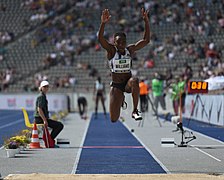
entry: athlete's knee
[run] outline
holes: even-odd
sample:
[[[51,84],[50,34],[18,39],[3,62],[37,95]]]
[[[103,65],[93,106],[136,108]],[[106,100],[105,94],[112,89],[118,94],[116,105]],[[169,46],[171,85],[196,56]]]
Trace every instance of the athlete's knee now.
[[[135,83],[139,83],[139,81],[138,77],[131,77],[130,81],[131,79],[131,82]]]
[[[136,86],[139,87],[139,79],[136,77],[132,77],[130,80],[130,81],[132,85],[132,86]]]
[[[61,130],[65,127],[64,126],[60,121],[57,126],[57,129]]]
[[[110,118],[112,123],[113,121],[113,123],[118,121],[119,117],[120,116],[115,115],[110,113]]]

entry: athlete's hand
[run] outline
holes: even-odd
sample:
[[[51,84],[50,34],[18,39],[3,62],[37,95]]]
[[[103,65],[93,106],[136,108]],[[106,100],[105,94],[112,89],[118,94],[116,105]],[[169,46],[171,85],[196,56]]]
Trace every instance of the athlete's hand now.
[[[47,129],[48,125],[48,122],[46,121],[44,121],[44,125]]]
[[[111,17],[111,16],[108,9],[105,9],[102,11],[101,20],[102,23],[107,23]]]
[[[149,10],[147,10],[145,11],[143,7],[141,10],[142,16],[144,21],[149,21],[148,14],[149,14]]]

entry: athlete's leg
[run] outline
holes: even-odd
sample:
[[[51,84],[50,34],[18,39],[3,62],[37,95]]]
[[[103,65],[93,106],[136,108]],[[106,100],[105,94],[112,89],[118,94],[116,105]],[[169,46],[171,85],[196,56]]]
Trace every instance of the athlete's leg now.
[[[132,94],[133,103],[133,107],[132,118],[134,118],[136,120],[142,120],[142,118],[140,114],[139,113],[138,108],[137,110],[139,98],[139,82],[138,78],[134,77],[133,77],[129,79],[127,84],[125,88],[126,93],[127,92],[131,92]]]
[[[97,94],[95,104],[95,115],[97,115],[98,111],[98,107],[99,97]]]
[[[82,116],[84,112],[84,105],[82,101],[80,106],[81,114]]]
[[[154,99],[154,105],[156,112],[157,115],[158,113],[158,106],[159,100],[159,96],[155,96]]]
[[[147,95],[144,95],[144,107],[145,111],[148,111],[148,106]]]
[[[162,95],[157,98],[159,98],[159,102],[163,110],[166,110],[166,106],[165,99],[163,95]]]
[[[83,106],[83,117],[86,118],[87,116],[87,101],[84,101]]]
[[[119,119],[120,115],[120,110],[123,100],[123,96],[124,96],[122,91],[119,89],[115,87],[111,87],[110,94],[110,108],[109,106],[110,113],[110,118],[112,122],[116,122]]]
[[[181,105],[182,111],[184,114],[185,110],[185,105],[186,93],[182,93],[181,98]]]
[[[80,116],[82,116],[82,112],[81,103],[79,99],[78,102],[78,107]]]
[[[125,95],[123,93],[123,98],[121,107],[122,107],[123,110],[127,109],[127,104],[125,100]]]
[[[144,112],[144,102],[145,104],[144,99],[143,95],[140,95],[140,108],[141,112]]]
[[[173,108],[175,116],[179,115],[178,114],[178,102],[177,101],[179,100],[173,100]]]
[[[101,102],[103,107],[104,113],[106,116],[106,111],[104,99],[103,95],[100,96]]]
[[[134,77],[133,77],[129,79],[127,84],[125,88],[126,92],[132,93],[133,103],[133,112],[137,110],[139,98],[139,82],[138,78]]]

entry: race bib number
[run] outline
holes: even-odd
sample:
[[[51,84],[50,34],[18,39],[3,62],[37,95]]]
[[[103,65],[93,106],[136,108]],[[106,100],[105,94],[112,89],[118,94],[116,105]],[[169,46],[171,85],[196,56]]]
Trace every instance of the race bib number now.
[[[114,72],[129,72],[131,67],[131,60],[129,59],[120,59],[118,60],[114,60]]]

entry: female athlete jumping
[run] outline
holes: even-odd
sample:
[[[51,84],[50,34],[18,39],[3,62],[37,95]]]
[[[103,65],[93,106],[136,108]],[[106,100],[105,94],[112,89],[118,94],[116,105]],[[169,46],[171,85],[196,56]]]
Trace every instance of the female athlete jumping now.
[[[124,92],[132,93],[133,103],[133,108],[132,117],[136,120],[143,120],[137,108],[138,104],[139,96],[139,82],[137,77],[132,77],[131,70],[132,60],[133,54],[134,56],[135,51],[140,50],[148,44],[150,40],[150,30],[149,26],[148,9],[146,12],[142,7],[141,11],[143,19],[145,23],[145,31],[142,39],[135,43],[136,44],[131,44],[127,46],[126,41],[126,34],[123,32],[119,32],[114,34],[114,44],[109,43],[104,37],[104,32],[105,24],[109,22],[111,16],[108,9],[103,10],[101,17],[101,22],[98,37],[98,39],[101,45],[107,52],[107,56],[112,74],[112,78],[110,94],[110,107],[109,107],[111,122],[115,122],[119,119],[120,113],[120,108],[124,101]]]

